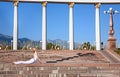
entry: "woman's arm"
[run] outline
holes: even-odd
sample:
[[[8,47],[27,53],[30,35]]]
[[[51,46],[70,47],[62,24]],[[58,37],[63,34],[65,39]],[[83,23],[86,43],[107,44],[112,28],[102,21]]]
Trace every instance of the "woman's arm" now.
[[[42,63],[39,57],[38,56],[38,60],[41,64]]]

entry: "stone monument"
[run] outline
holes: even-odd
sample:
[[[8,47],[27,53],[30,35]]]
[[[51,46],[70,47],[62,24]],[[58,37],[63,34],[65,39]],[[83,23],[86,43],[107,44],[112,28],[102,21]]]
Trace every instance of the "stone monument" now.
[[[108,11],[104,11],[105,14],[109,14],[110,15],[110,19],[109,32],[109,36],[107,42],[108,40],[108,44],[107,48],[110,49],[115,50],[116,48],[116,40],[114,36],[114,30],[113,25],[114,27],[113,20],[113,14],[115,14],[119,12],[117,11],[113,11],[111,7]]]

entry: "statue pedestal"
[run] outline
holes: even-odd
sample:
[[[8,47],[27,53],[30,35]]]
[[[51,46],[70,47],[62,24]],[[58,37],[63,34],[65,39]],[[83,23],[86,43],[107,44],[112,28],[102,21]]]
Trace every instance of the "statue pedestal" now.
[[[116,48],[116,39],[114,38],[109,38],[108,41],[108,49],[110,49],[115,50]]]

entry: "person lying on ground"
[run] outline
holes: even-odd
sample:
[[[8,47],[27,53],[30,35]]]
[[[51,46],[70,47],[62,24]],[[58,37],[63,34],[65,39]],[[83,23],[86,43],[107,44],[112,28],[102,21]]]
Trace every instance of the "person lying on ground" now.
[[[33,48],[33,52],[34,52],[33,58],[30,59],[26,61],[16,61],[12,63],[14,64],[32,64],[37,62],[38,60],[41,64],[42,63],[38,56],[37,52],[35,48]]]

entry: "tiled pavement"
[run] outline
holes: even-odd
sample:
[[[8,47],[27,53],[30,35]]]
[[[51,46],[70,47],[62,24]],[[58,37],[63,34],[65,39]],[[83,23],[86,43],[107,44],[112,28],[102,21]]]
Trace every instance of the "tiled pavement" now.
[[[34,64],[24,65],[16,65],[12,64],[13,61],[22,60],[27,60],[32,57],[32,52],[28,51],[19,51],[15,52],[11,51],[1,51],[0,54],[0,77],[120,77],[120,63],[111,63],[110,60],[106,59],[107,58],[100,53],[101,52],[95,51],[41,51],[37,52],[39,53],[39,57],[43,63],[41,64],[38,62]]]

